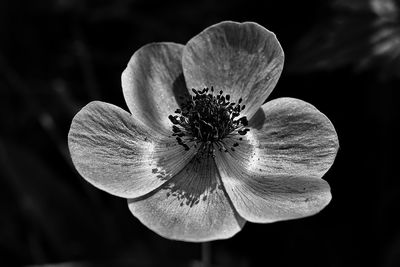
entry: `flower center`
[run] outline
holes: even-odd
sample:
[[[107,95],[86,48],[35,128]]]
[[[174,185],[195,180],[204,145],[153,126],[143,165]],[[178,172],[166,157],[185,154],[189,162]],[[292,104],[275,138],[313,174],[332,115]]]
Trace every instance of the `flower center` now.
[[[224,138],[235,135],[244,135],[250,130],[244,127],[248,126],[248,121],[245,116],[239,117],[241,111],[245,109],[245,105],[241,105],[242,99],[240,98],[237,104],[230,101],[230,94],[224,95],[222,89],[219,93],[214,93],[213,86],[211,89],[207,88],[200,90],[192,89],[194,96],[190,96],[181,106],[181,109],[178,109],[174,112],[178,115],[170,115],[168,117],[173,124],[172,129],[178,143],[183,146],[186,151],[190,149],[189,144],[195,147],[199,146],[199,151],[201,155],[214,156],[214,152],[216,148],[222,151],[228,152],[228,148],[224,142]],[[236,142],[230,148],[233,152],[235,147],[240,144]]]

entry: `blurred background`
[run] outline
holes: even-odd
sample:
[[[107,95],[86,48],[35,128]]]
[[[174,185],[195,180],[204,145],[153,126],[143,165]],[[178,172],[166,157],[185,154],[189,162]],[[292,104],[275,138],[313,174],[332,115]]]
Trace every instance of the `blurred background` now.
[[[286,54],[285,68],[278,84],[270,99],[286,96],[295,97],[311,103],[328,116],[336,128],[341,146],[334,165],[324,177],[331,185],[333,197],[331,204],[318,215],[304,219],[263,225],[247,223],[241,232],[231,239],[212,243],[212,259],[215,266],[400,266],[400,220],[396,216],[400,209],[400,184],[394,164],[395,141],[394,134],[398,132],[399,113],[394,92],[399,89],[400,67],[400,0],[288,1],[223,0],[219,1],[97,0],[51,0],[31,1],[0,0],[0,266],[41,266],[47,264],[58,266],[190,266],[200,259],[200,245],[163,239],[149,230],[130,214],[125,199],[114,197],[91,186],[80,177],[72,166],[67,147],[67,135],[72,118],[81,107],[93,100],[105,101],[127,109],[121,90],[120,75],[134,51],[149,42],[166,41],[184,43],[205,28],[222,20],[254,21],[275,32]]]

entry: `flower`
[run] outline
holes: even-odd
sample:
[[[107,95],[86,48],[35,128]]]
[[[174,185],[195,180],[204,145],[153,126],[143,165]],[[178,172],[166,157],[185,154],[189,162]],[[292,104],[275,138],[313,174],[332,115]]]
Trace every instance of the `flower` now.
[[[321,178],[333,163],[338,149],[338,139],[334,128],[328,118],[311,105],[301,100],[290,98],[279,98],[263,104],[275,86],[283,68],[284,55],[280,45],[273,33],[253,22],[238,23],[227,21],[211,26],[193,38],[185,45],[173,43],[154,43],[144,46],[134,53],[122,75],[123,93],[130,113],[114,105],[97,101],[89,103],[73,118],[68,138],[69,148],[74,165],[83,178],[98,188],[114,195],[128,199],[128,206],[133,215],[149,228],[160,235],[170,239],[197,242],[229,238],[241,230],[246,221],[264,223],[299,218],[316,214],[331,201],[330,186]]]

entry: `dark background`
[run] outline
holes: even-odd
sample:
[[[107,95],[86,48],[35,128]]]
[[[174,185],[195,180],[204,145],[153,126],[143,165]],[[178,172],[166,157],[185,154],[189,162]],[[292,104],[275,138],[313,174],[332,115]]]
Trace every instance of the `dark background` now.
[[[65,263],[61,266],[187,266],[200,258],[200,245],[163,239],[149,230],[131,215],[125,199],[114,197],[91,186],[77,174],[71,163],[67,147],[67,135],[72,118],[79,109],[92,100],[109,102],[127,109],[121,90],[120,75],[134,51],[149,42],[166,41],[184,43],[205,28],[222,20],[254,21],[275,32],[285,52],[286,60],[282,76],[270,99],[286,96],[295,97],[312,103],[332,121],[339,135],[340,148],[334,165],[324,177],[332,187],[333,201],[318,215],[304,219],[268,224],[248,224],[232,239],[212,242],[213,263],[219,266],[400,266],[400,224],[396,216],[399,212],[400,196],[399,183],[393,157],[395,149],[394,137],[399,119],[394,92],[399,88],[400,60],[399,0],[295,1],[256,1],[250,0],[190,1],[122,0],[113,1],[55,0],[27,1],[1,0],[0,5],[0,266],[14,266]]]

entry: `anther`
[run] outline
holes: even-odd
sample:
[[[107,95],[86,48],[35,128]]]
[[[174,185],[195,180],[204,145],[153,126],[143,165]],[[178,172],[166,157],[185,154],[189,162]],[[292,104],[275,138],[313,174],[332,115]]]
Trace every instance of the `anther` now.
[[[239,117],[242,110],[245,109],[245,105],[240,105],[242,98],[238,99],[238,103],[230,102],[231,98],[229,94],[224,95],[222,90],[216,95],[214,95],[214,89],[211,85],[211,88],[204,88],[200,90],[192,89],[193,94],[182,103],[180,108],[175,111],[176,115],[169,115],[168,118],[173,124],[172,128],[173,134],[176,138],[178,144],[182,145],[186,151],[190,149],[188,142],[194,142],[193,146],[197,148],[197,144],[201,144],[198,153],[214,156],[214,144],[220,150],[228,151],[224,144],[223,139],[230,135],[234,134],[245,135],[249,130],[248,128],[244,129],[249,123],[246,117]],[[235,151],[234,147],[239,146],[239,143],[234,143],[230,150]]]

